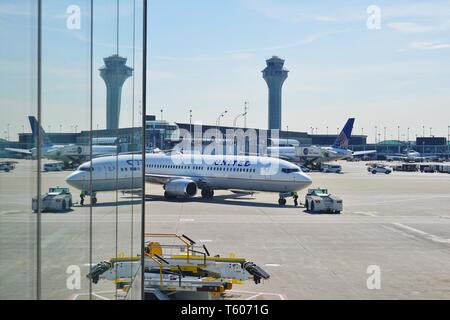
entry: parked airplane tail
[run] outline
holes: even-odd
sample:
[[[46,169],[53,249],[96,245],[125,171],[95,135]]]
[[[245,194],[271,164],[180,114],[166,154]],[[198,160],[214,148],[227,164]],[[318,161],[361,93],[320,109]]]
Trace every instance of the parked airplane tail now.
[[[38,133],[40,130],[42,145],[44,147],[53,145],[53,143],[40,125],[36,118],[33,116],[28,116],[34,140],[37,145],[37,141]]]
[[[348,118],[347,122],[337,138],[332,147],[337,148],[348,149],[349,145],[349,142],[351,135],[355,119],[356,118]]]

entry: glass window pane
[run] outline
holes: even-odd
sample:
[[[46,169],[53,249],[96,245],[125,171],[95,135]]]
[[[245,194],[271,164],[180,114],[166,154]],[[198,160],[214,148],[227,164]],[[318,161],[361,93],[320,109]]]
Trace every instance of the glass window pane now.
[[[32,198],[36,196],[37,188],[37,176],[36,145],[32,136],[29,121],[29,116],[36,117],[37,113],[37,6],[34,0],[15,1],[11,0],[5,0],[0,2],[0,38],[2,42],[0,50],[0,206],[0,299],[36,299],[36,214],[32,212]]]

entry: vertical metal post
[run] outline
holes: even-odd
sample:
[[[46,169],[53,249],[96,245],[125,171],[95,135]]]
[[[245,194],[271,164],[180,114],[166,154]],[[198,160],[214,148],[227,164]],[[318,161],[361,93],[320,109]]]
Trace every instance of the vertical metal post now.
[[[91,13],[90,22],[90,99],[90,122],[89,145],[90,167],[93,167],[92,159],[93,159],[92,147],[93,133],[93,40],[94,42],[93,33],[93,19],[94,13],[93,4],[93,0],[90,0],[90,9]],[[92,201],[90,201],[89,210],[89,266],[90,272],[92,271],[93,259],[93,252],[92,248],[93,242],[93,210]],[[92,192],[93,188],[92,181],[92,169],[89,172],[89,193],[92,198]],[[89,281],[89,299],[92,300],[92,281]]]
[[[42,0],[38,0],[37,6],[38,6],[37,49],[37,112],[38,124],[37,132],[38,132],[36,144],[37,150],[37,204],[36,249],[36,300],[42,300],[41,277],[41,214],[42,209],[41,196],[41,144],[41,131],[42,117],[41,106],[42,98],[41,94],[42,90],[41,86],[42,74]]]
[[[147,0],[143,0],[143,51],[142,84],[142,127],[141,131],[142,137],[142,166],[142,195],[141,218],[141,299],[145,299],[145,287],[144,289],[145,281],[145,213],[145,188],[146,148],[146,125],[145,121],[146,109],[146,97],[147,75],[147,4],[148,4]]]

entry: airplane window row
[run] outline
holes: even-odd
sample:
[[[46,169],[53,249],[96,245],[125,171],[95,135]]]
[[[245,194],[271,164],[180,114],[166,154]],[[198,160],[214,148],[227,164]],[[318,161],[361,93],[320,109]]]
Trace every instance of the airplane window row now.
[[[173,165],[165,165],[149,164],[145,166],[148,168],[156,168],[171,169],[198,170],[205,170],[205,167],[201,166],[197,166],[189,167],[191,166]],[[238,168],[216,167],[206,167],[207,172],[208,171],[217,171],[238,172],[256,172],[256,169],[252,168]]]
[[[137,171],[141,169],[136,167],[135,167],[131,167],[129,170],[130,171]],[[120,171],[128,171],[128,167],[127,169],[126,167],[124,168],[120,168]]]

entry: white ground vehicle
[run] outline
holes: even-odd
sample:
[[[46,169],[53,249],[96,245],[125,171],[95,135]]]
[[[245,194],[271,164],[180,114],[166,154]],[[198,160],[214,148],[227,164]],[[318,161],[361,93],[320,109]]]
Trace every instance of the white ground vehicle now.
[[[377,166],[369,167],[368,166],[368,171],[372,173],[373,174],[381,173],[390,174],[392,171],[392,169],[388,167],[380,165],[375,165]]]
[[[55,188],[49,188],[48,193],[42,195],[42,206],[41,211],[68,211],[72,206],[72,196],[68,188],[63,188],[57,187]],[[37,213],[37,198],[33,196],[32,203],[32,210]]]
[[[17,162],[11,161],[2,161],[4,162],[0,162],[0,171],[4,171],[7,172],[11,171],[15,169],[15,163]]]
[[[329,165],[327,164],[322,166],[322,170],[321,171],[325,173],[341,173],[342,169],[343,168],[339,165]]]
[[[305,206],[308,211],[312,213],[319,212],[340,213],[343,209],[343,203],[342,199],[329,193],[327,189],[316,188],[318,189],[309,189],[305,197]]]
[[[47,172],[48,171],[60,171],[64,170],[64,163],[60,162],[56,162],[58,163],[45,163],[43,167],[43,170]]]

